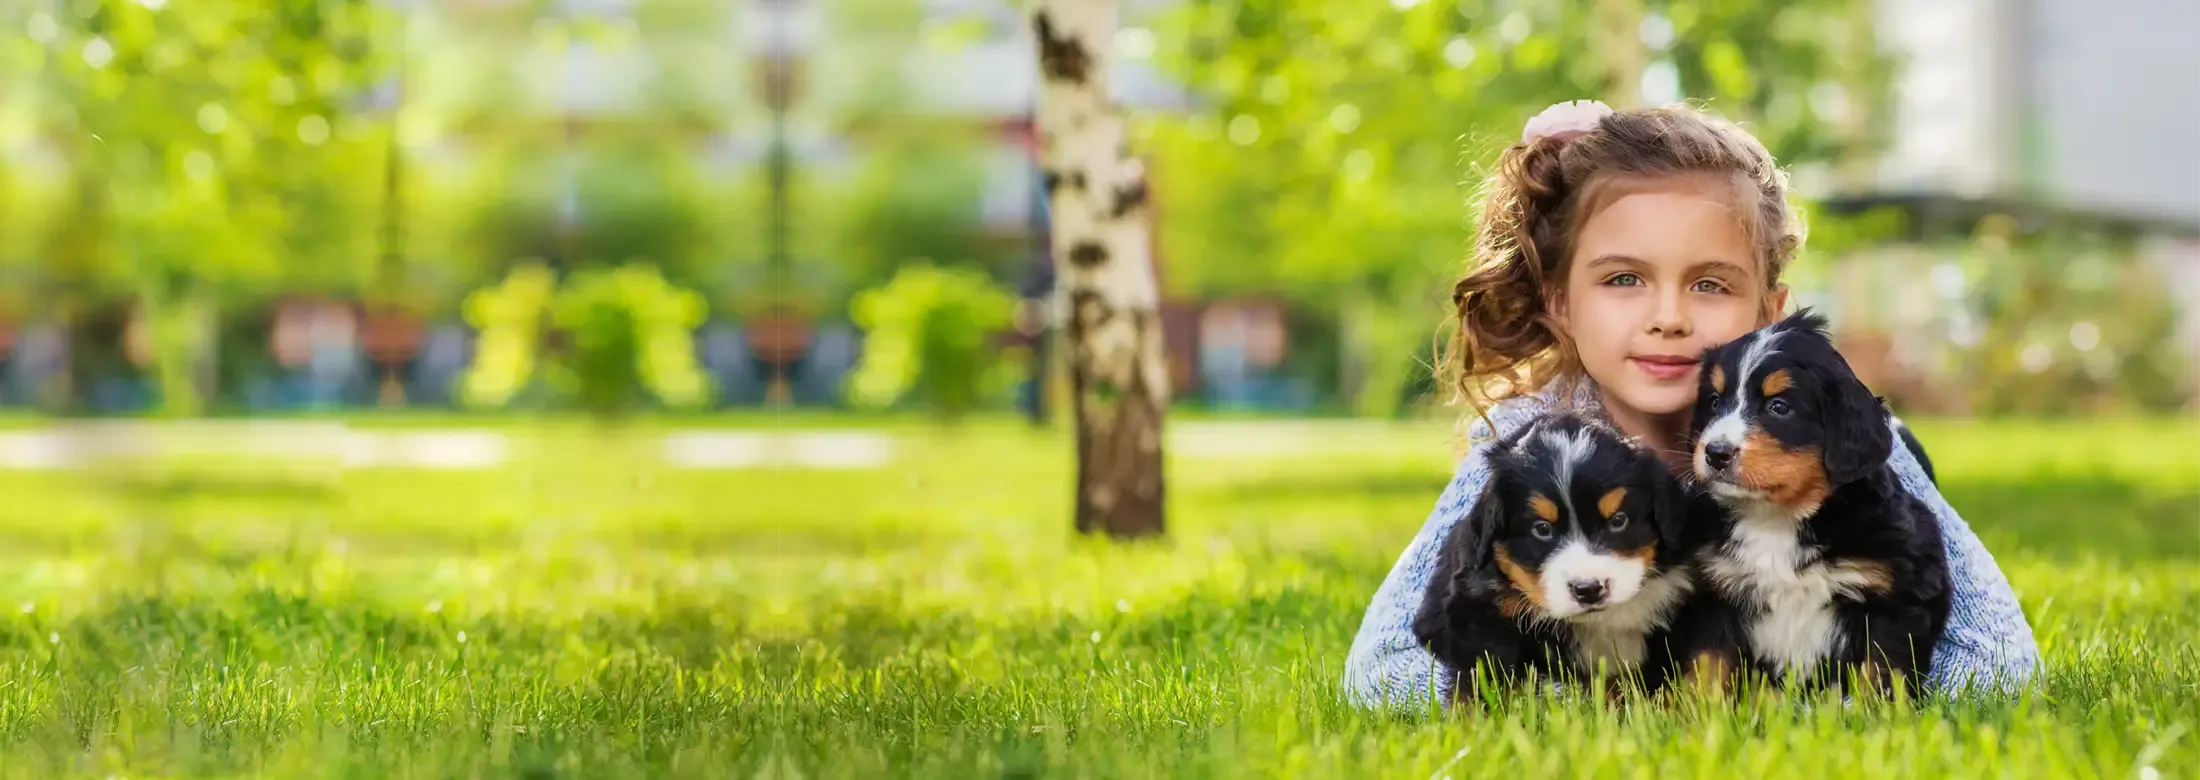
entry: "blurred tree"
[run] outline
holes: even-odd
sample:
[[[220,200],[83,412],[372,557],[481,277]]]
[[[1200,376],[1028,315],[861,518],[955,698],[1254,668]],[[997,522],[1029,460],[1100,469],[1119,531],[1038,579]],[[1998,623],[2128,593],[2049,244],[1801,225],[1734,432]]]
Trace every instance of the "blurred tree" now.
[[[531,258],[547,258],[564,270],[624,262],[628,258],[645,258],[681,284],[693,284],[709,277],[716,248],[704,185],[691,170],[692,160],[670,139],[641,138],[601,139],[581,149],[516,143],[483,150],[493,157],[470,235],[469,254],[492,269],[505,269]]]
[[[428,49],[426,71],[464,74],[432,89],[430,121],[464,148],[467,171],[452,184],[462,191],[449,199],[464,213],[444,226],[444,249],[477,268],[471,277],[486,282],[519,263],[546,260],[561,268],[621,264],[638,257],[659,265],[668,277],[685,286],[724,281],[731,244],[727,207],[738,193],[738,176],[727,174],[720,130],[737,109],[726,89],[711,86],[727,72],[747,73],[720,44],[729,8],[696,0],[647,0],[614,15],[514,6],[462,7],[431,15],[433,33],[418,47]]]
[[[1040,98],[1036,113],[1050,205],[1052,248],[1066,318],[1064,333],[1077,443],[1075,521],[1078,531],[1130,538],[1164,531],[1165,486],[1161,429],[1169,398],[1159,293],[1150,250],[1148,184],[1139,161],[1126,156],[1124,125],[1113,106],[1107,70],[1119,20],[1115,0],[1042,0],[1032,11],[1031,22],[1039,58]]]
[[[900,267],[919,261],[975,266],[988,271],[997,270],[996,253],[986,241],[979,208],[984,180],[975,162],[976,147],[965,131],[937,127],[883,131],[868,135],[859,168],[820,196],[818,221],[828,237],[817,245],[833,259],[832,300],[838,301],[856,290],[873,288],[894,277]]]
[[[801,70],[807,87],[790,118],[798,126],[816,129],[809,148],[824,153],[806,163],[799,207],[802,259],[811,270],[802,280],[826,311],[843,309],[857,292],[885,284],[902,265],[922,259],[940,265],[973,265],[998,274],[1013,254],[987,238],[980,208],[987,183],[981,157],[989,134],[985,116],[944,111],[924,101],[926,72],[915,64],[958,55],[983,26],[976,16],[958,23],[928,16],[925,4],[911,0],[831,0],[824,9],[830,34],[820,37]]]
[[[71,165],[69,212],[34,252],[45,300],[64,321],[117,296],[137,301],[149,332],[152,362],[164,410],[185,415],[201,410],[212,390],[214,334],[222,309],[279,291],[349,288],[371,274],[384,145],[378,143],[367,90],[386,69],[376,42],[387,33],[383,8],[368,0],[286,3],[215,0],[174,4],[128,0],[55,0],[32,4],[25,23],[38,50],[39,121]]]
[[[1201,94],[1206,110],[1182,116],[1154,116],[1141,125],[1168,209],[1162,236],[1175,292],[1202,295],[1276,293],[1338,317],[1347,357],[1339,383],[1361,413],[1390,414],[1437,325],[1448,318],[1448,292],[1468,243],[1466,189],[1527,117],[1556,101],[1592,96],[1621,104],[1692,98],[1748,125],[1807,188],[1817,167],[1864,153],[1876,139],[1865,108],[1884,100],[1886,68],[1854,34],[1872,7],[1862,0],[1759,4],[1688,0],[1603,0],[1594,4],[1476,0],[1373,3],[1192,0],[1157,21],[1159,63]],[[1837,132],[1832,121],[1859,116],[1860,123]]]

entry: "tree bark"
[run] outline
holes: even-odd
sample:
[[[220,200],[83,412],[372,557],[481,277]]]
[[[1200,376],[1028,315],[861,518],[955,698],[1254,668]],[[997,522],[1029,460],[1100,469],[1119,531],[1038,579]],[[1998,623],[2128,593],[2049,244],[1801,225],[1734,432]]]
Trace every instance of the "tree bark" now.
[[[1122,538],[1157,535],[1164,530],[1162,424],[1169,396],[1158,289],[1149,246],[1147,183],[1140,164],[1124,157],[1124,126],[1111,105],[1105,62],[1117,25],[1116,0],[1038,0],[1031,16],[1041,75],[1037,119],[1052,219],[1051,248],[1058,271],[1056,293],[1064,323],[1077,450],[1076,530]]]

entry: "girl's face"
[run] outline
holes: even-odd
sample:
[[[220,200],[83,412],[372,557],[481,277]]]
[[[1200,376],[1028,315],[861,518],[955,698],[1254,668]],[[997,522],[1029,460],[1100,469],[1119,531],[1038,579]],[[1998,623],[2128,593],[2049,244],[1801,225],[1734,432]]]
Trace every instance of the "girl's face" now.
[[[1613,413],[1662,417],[1687,411],[1696,400],[1699,355],[1707,348],[1734,339],[1760,326],[1767,313],[1784,309],[1786,287],[1767,290],[1764,273],[1731,203],[1730,189],[1715,180],[1678,179],[1658,182],[1616,183],[1602,208],[1591,214],[1578,231],[1563,291],[1550,307],[1575,346],[1584,369],[1596,381]]]

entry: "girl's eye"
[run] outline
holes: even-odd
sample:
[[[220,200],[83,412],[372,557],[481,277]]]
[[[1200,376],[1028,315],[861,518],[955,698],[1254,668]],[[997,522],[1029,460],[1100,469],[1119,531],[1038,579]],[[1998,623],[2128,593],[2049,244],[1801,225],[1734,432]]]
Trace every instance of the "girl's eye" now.
[[[1776,417],[1784,417],[1790,414],[1792,410],[1787,402],[1779,398],[1773,398],[1766,401],[1764,408],[1767,413]]]
[[[1531,533],[1537,540],[1547,541],[1554,537],[1555,531],[1552,525],[1547,522],[1537,522],[1531,526]]]
[[[1607,278],[1604,283],[1611,286],[1638,287],[1642,285],[1642,280],[1640,276],[1632,272],[1622,272]]]
[[[1711,294],[1724,294],[1730,290],[1724,282],[1714,278],[1706,278],[1697,281],[1691,288],[1695,292]]]
[[[1623,512],[1619,512],[1612,515],[1609,519],[1609,527],[1611,531],[1617,532],[1625,529],[1629,523],[1630,519],[1627,513]]]

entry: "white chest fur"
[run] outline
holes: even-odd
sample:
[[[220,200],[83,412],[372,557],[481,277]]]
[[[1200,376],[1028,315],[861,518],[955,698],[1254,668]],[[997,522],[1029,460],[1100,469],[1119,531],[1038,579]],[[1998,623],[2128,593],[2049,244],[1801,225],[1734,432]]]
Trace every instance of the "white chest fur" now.
[[[1679,605],[1694,588],[1694,581],[1684,568],[1646,580],[1635,597],[1623,604],[1595,612],[1579,615],[1566,620],[1574,639],[1574,662],[1582,672],[1592,672],[1601,664],[1609,671],[1615,672],[1641,664],[1646,658],[1646,641],[1650,633],[1667,625]]]
[[[1839,597],[1853,597],[1868,584],[1865,574],[1853,567],[1819,559],[1815,552],[1799,544],[1796,522],[1789,518],[1745,515],[1740,518],[1728,543],[1705,556],[1703,563],[1705,574],[1721,591],[1758,607],[1758,614],[1747,623],[1754,655],[1786,678],[1808,677],[1822,661],[1843,650],[1844,635],[1839,629],[1835,601]]]

